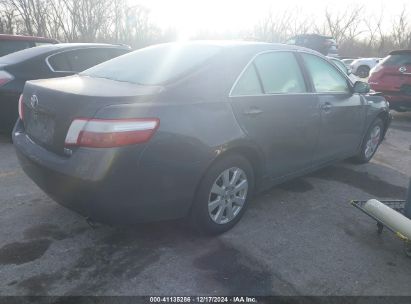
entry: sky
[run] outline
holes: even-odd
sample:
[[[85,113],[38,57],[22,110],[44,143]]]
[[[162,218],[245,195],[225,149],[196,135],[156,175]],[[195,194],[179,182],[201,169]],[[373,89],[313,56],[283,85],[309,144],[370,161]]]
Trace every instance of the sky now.
[[[348,7],[358,7],[362,6],[364,11],[364,17],[369,18],[380,15],[383,9],[386,22],[385,27],[389,27],[391,22],[399,15],[403,7],[408,3],[410,13],[411,11],[411,0],[316,0],[308,0],[304,1],[292,0],[284,0],[280,1],[270,0],[159,0],[129,0],[135,3],[139,3],[150,9],[150,15],[152,22],[163,28],[173,28],[177,30],[181,36],[189,36],[196,32],[205,30],[213,32],[246,30],[251,28],[260,20],[265,17],[270,9],[274,11],[279,12],[297,8],[305,14],[322,17],[327,6],[333,12],[343,11]]]

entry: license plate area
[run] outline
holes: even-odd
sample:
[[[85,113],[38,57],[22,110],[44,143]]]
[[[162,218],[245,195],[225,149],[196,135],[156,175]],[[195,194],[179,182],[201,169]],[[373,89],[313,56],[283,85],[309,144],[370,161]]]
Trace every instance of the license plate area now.
[[[51,144],[53,140],[55,125],[55,121],[53,116],[48,113],[38,110],[36,111],[31,111],[30,114],[26,116],[25,121],[25,126],[27,134],[33,139],[45,144]]]

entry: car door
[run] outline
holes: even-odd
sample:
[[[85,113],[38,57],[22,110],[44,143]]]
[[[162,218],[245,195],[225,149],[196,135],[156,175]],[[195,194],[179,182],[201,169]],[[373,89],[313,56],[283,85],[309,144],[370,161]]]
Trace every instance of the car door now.
[[[231,90],[230,100],[236,116],[239,123],[247,135],[264,153],[266,164],[266,173],[275,179],[290,174],[310,166],[317,141],[320,124],[318,101],[315,95],[309,92],[309,88],[296,56],[293,52],[285,51],[272,51],[259,54],[246,67]]]
[[[321,127],[315,159],[316,162],[326,162],[349,156],[354,155],[360,145],[363,134],[365,119],[365,100],[358,94],[353,94],[352,86],[346,77],[334,66],[326,60],[316,55],[300,52],[311,80],[319,102],[321,117]]]

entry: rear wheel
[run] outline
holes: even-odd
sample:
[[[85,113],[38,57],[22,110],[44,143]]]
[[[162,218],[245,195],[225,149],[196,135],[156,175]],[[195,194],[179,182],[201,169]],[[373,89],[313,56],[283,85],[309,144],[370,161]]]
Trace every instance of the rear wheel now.
[[[191,212],[190,219],[191,225],[197,230],[202,233],[209,234],[218,234],[226,231],[230,229],[239,221],[246,209],[248,201],[253,192],[254,186],[254,176],[252,168],[249,162],[243,157],[239,155],[231,155],[216,161],[207,172],[202,181],[197,192],[196,198]]]
[[[364,78],[368,77],[370,72],[370,68],[367,66],[360,66],[357,71],[357,76],[361,77],[359,78]]]
[[[384,124],[381,119],[377,118],[372,124],[367,133],[363,141],[360,152],[354,159],[357,163],[366,163],[370,161],[376,152],[382,140],[384,132]]]

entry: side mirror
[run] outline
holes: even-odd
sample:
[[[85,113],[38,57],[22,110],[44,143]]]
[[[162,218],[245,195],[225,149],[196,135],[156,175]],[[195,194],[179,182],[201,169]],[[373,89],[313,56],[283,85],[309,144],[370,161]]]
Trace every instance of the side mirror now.
[[[361,81],[356,81],[358,82],[355,82],[353,90],[354,90],[354,93],[365,94],[366,94],[370,92],[370,88],[369,84]]]

